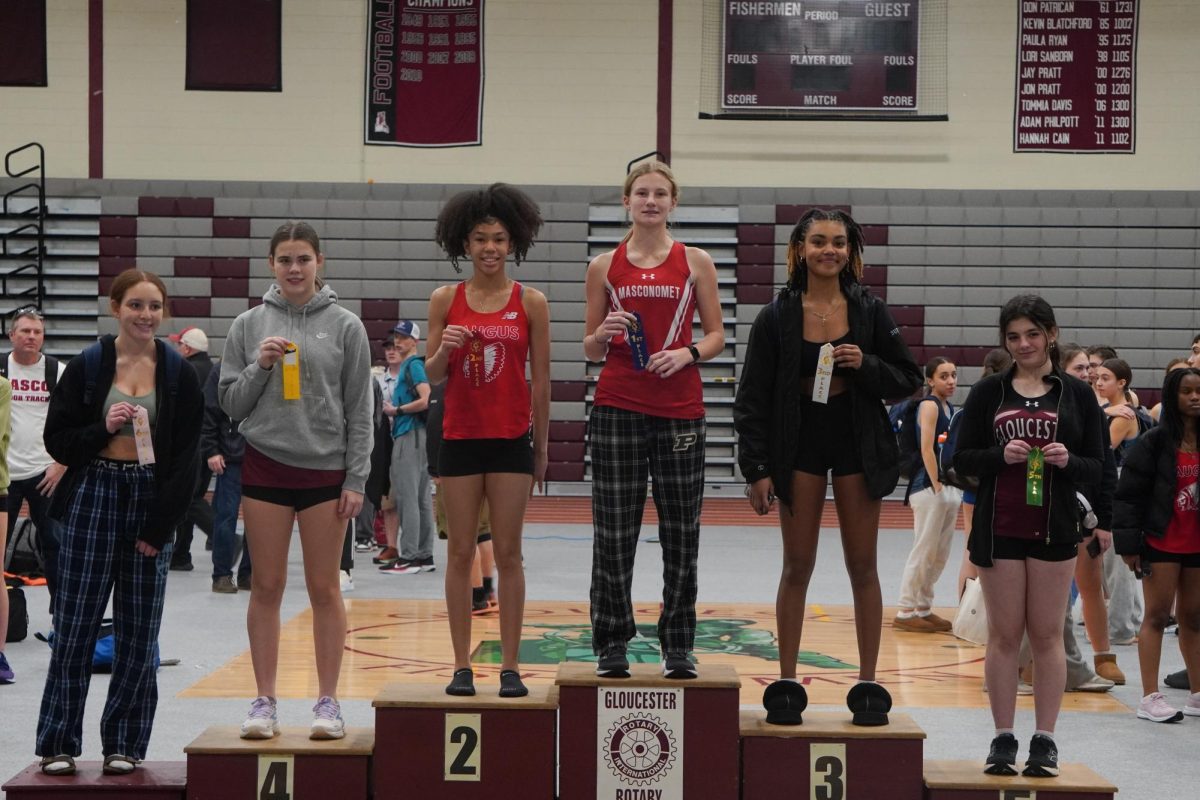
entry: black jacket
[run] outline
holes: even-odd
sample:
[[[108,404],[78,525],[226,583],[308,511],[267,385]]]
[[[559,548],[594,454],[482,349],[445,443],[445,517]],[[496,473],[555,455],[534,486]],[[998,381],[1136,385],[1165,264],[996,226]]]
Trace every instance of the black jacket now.
[[[204,387],[208,380],[209,374],[213,371],[214,365],[213,359],[205,352],[196,352],[184,359],[192,365],[197,375],[198,383],[200,387]]]
[[[1119,555],[1136,555],[1142,551],[1145,537],[1162,538],[1173,516],[1177,481],[1176,467],[1177,447],[1170,439],[1165,427],[1157,426],[1138,437],[1127,451],[1114,502],[1113,521],[1114,547]]]
[[[204,405],[204,417],[199,446],[200,457],[205,461],[215,455],[221,455],[227,463],[241,463],[244,457],[245,439],[239,432],[239,422],[233,420],[220,408],[217,390],[221,371],[211,368],[208,379],[203,383]]]
[[[153,439],[155,458],[155,497],[148,519],[137,538],[161,550],[170,539],[175,526],[188,509],[195,488],[198,463],[197,448],[203,413],[203,398],[194,368],[180,364],[176,396],[171,396],[165,370],[167,345],[159,341],[157,347],[156,387],[158,407]],[[83,404],[86,380],[84,356],[80,355],[71,359],[50,398],[43,441],[50,456],[68,468],[60,485],[53,495],[49,514],[55,519],[62,520],[67,506],[87,466],[112,438],[103,419],[104,402],[114,377],[116,361],[114,336],[101,338],[102,351],[100,367],[90,405]]]
[[[1049,517],[1048,544],[1078,543],[1082,538],[1083,530],[1075,493],[1079,487],[1102,485],[1105,457],[1103,414],[1089,385],[1056,369],[1044,378],[1047,383],[1058,381],[1062,387],[1057,414],[1056,441],[1065,445],[1070,453],[1065,468],[1047,466]],[[1005,372],[986,377],[973,386],[963,407],[963,418],[953,462],[957,472],[980,477],[968,546],[974,562],[982,566],[991,566],[996,479],[1005,466],[1002,446],[995,441],[994,418],[1006,395],[1013,392],[1014,367]]]
[[[785,288],[773,302],[762,308],[753,324],[734,405],[734,422],[738,437],[740,470],[749,483],[769,476],[782,503],[790,504],[793,458],[800,446],[800,366],[803,335],[803,312],[800,292]],[[870,495],[876,499],[888,495],[899,481],[898,448],[883,402],[908,397],[923,383],[922,375],[885,303],[859,284],[845,286],[850,340],[863,350],[863,363],[848,379],[854,426],[846,435],[847,446],[858,447]]]

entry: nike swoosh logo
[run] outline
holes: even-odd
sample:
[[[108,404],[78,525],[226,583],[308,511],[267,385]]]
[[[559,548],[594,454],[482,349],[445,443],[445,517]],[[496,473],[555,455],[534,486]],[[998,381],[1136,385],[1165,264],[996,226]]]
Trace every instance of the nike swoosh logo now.
[[[327,338],[328,334],[328,333],[324,332],[320,332],[316,334],[316,338],[318,339],[322,339]]]

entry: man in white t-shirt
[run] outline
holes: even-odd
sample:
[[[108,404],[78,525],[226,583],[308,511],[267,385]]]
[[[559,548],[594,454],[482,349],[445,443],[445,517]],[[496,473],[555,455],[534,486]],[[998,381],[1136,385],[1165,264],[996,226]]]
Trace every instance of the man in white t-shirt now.
[[[42,353],[45,332],[43,318],[35,307],[17,309],[12,316],[8,333],[12,346],[11,353],[0,354],[0,372],[8,377],[12,385],[11,432],[7,459],[10,475],[7,503],[8,520],[7,535],[10,540],[23,502],[28,503],[30,517],[36,526],[46,565],[47,580],[52,606],[55,588],[55,571],[58,543],[51,540],[46,518],[51,496],[66,469],[48,455],[43,442],[50,393],[65,368],[63,363]]]

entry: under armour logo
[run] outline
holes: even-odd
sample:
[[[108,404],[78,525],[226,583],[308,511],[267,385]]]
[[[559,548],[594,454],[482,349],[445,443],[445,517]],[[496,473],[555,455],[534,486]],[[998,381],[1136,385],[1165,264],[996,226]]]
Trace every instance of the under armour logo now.
[[[688,450],[694,444],[698,441],[698,435],[695,433],[688,433],[684,434],[679,434],[675,436],[673,452],[683,452]]]
[[[656,280],[656,275],[653,273],[647,273],[643,272],[641,275],[642,280]]]
[[[1039,408],[1039,401],[1028,401],[1028,399],[1025,403],[1025,408]]]

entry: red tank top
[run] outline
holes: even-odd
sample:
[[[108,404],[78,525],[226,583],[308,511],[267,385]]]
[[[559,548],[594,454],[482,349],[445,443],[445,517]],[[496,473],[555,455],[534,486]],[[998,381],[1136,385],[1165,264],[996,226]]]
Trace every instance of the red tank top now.
[[[501,310],[490,313],[479,313],[467,304],[465,281],[457,287],[444,323],[466,327],[474,332],[465,345],[450,354],[444,402],[443,439],[517,438],[529,432],[531,424],[531,398],[526,376],[526,365],[529,343],[529,325],[522,301],[522,285],[514,281],[509,301]]]
[[[626,255],[626,243],[620,244],[613,254],[605,282],[611,309],[638,313],[643,323],[648,354],[692,344],[692,327],[695,310],[695,286],[687,260],[685,246],[676,241],[665,261],[655,267],[643,268],[631,264]],[[633,351],[625,336],[617,336],[611,342],[594,397],[594,405],[614,407],[666,418],[697,419],[704,416],[703,394],[699,370],[689,366],[665,379],[651,372],[635,368]]]

